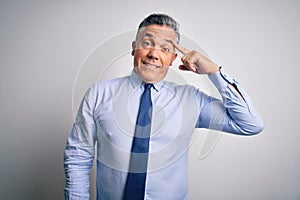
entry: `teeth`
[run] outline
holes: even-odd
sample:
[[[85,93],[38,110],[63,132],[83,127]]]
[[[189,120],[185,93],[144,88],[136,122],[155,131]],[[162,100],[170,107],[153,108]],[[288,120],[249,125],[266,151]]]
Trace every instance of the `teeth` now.
[[[155,65],[143,62],[143,64],[149,67],[161,68],[160,67],[160,66]]]
[[[148,66],[153,67],[157,67],[157,66],[150,64],[145,64]]]

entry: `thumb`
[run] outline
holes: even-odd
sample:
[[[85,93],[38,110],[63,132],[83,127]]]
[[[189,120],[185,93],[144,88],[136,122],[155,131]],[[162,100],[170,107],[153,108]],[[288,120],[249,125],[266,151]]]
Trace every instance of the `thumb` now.
[[[179,68],[181,70],[188,70],[189,72],[189,69],[184,65],[180,65]]]

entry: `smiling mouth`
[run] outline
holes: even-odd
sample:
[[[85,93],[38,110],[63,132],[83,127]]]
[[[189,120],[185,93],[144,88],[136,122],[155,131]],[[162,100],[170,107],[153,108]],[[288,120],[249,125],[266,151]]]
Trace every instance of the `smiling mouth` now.
[[[142,62],[145,67],[150,68],[155,68],[153,69],[157,68],[161,68],[161,65],[158,65],[152,64],[144,61]]]

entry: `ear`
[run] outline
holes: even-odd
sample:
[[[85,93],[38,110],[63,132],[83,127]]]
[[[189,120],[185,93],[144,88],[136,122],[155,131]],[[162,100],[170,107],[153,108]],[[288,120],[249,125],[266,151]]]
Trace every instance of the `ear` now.
[[[177,55],[176,53],[172,55],[174,56],[171,58],[170,66],[172,66],[173,61],[176,59]]]
[[[132,43],[132,50],[131,55],[134,56],[136,47],[136,42],[134,40]]]

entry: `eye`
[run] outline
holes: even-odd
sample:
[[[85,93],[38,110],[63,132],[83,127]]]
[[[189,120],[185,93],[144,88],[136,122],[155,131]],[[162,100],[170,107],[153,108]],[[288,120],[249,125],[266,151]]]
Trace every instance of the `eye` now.
[[[152,44],[153,43],[148,40],[145,40],[145,42],[144,40],[142,44],[144,48],[149,48],[153,46]]]
[[[161,49],[165,52],[169,52],[171,50],[167,47],[164,47]]]

